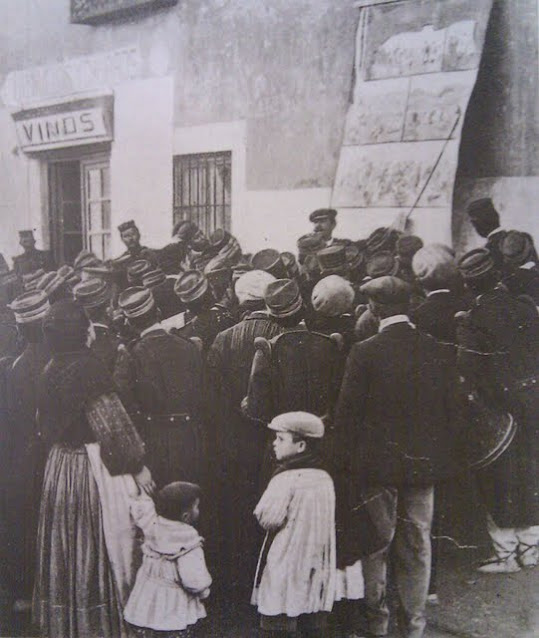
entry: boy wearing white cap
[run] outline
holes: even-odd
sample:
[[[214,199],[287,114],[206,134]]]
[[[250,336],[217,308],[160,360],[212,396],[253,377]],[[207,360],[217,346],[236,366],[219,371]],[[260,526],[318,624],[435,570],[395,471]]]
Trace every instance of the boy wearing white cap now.
[[[252,599],[260,614],[261,635],[266,637],[297,636],[300,629],[305,637],[324,636],[327,622],[327,615],[332,609],[335,596],[336,571],[335,510],[335,493],[332,479],[324,469],[318,450],[324,431],[324,424],[320,418],[307,412],[288,412],[275,417],[268,427],[276,432],[273,446],[278,465],[254,512],[260,525],[266,530],[267,536],[260,556]]]

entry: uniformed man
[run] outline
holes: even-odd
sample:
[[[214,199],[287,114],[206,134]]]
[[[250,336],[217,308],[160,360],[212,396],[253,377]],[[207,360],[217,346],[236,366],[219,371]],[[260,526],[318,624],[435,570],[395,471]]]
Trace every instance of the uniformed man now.
[[[501,252],[501,243],[508,232],[500,226],[500,217],[490,197],[476,199],[470,203],[467,209],[467,214],[473,227],[479,235],[487,240],[484,247],[490,251],[493,257],[496,267],[500,273],[503,271],[504,264]]]
[[[218,333],[234,325],[235,321],[231,313],[227,308],[216,301],[210,288],[207,277],[199,271],[193,270],[184,273],[178,278],[174,287],[175,293],[187,309],[185,326],[177,332],[187,338],[196,337],[201,340],[204,353],[208,350]]]
[[[248,600],[261,542],[260,533],[252,514],[259,495],[261,463],[265,450],[266,432],[261,428],[253,427],[252,421],[243,415],[240,408],[242,400],[247,393],[251,367],[255,351],[254,341],[258,336],[270,339],[281,332],[281,326],[271,319],[265,311],[264,296],[267,286],[276,279],[270,274],[260,270],[252,270],[241,276],[235,284],[235,290],[243,320],[218,334],[209,350],[207,358],[208,392],[208,406],[212,409],[209,421],[215,429],[211,439],[215,442],[211,454],[214,477],[212,483],[219,487],[220,497],[212,499],[218,506],[220,538],[209,542],[218,554],[224,570],[220,572],[224,579],[227,595],[242,600]]]
[[[201,357],[199,348],[190,340],[165,332],[160,323],[160,316],[151,291],[142,287],[133,287],[124,291],[119,297],[118,302],[130,325],[140,335],[128,347],[121,350],[115,366],[114,379],[123,403],[132,415],[146,444],[147,462],[158,487],[180,480],[199,483],[203,478],[202,464],[204,459],[203,444],[201,386]]]
[[[49,252],[40,250],[35,248],[36,242],[32,230],[20,230],[19,235],[20,240],[19,243],[23,249],[23,254],[13,257],[14,270],[20,277],[32,273],[37,270],[42,269],[45,271],[50,271],[55,267]]]
[[[333,232],[336,226],[337,211],[335,209],[327,208],[315,209],[309,216],[309,220],[313,225],[314,232],[320,235],[326,247],[336,244],[348,245],[351,241],[347,239],[338,239],[333,237]]]
[[[154,250],[141,245],[140,241],[141,237],[140,231],[133,220],[129,220],[120,224],[118,227],[122,241],[125,245],[127,250],[120,256],[126,258],[127,262],[126,266],[133,261],[143,259],[148,261],[154,265],[159,264]]]
[[[512,414],[518,423],[516,434],[508,449],[495,461],[478,473],[479,484],[488,513],[487,528],[494,547],[494,556],[479,567],[479,571],[486,573],[512,573],[538,564],[539,518],[539,474],[537,464],[539,456],[539,440],[536,423],[539,410],[539,316],[535,304],[530,298],[514,296],[499,282],[500,276],[492,253],[484,247],[470,251],[459,260],[458,264],[467,286],[477,296],[471,308],[460,322],[457,329],[460,371],[471,393],[475,393],[492,408]]]
[[[532,238],[526,233],[510,230],[502,241],[500,246],[505,266],[506,275],[502,281],[513,295],[528,295],[539,307],[539,269],[537,263],[537,257]]]
[[[7,521],[10,529],[9,544],[10,563],[14,597],[19,600],[17,607],[22,610],[24,601],[30,603],[32,596],[33,579],[36,560],[35,549],[43,472],[46,458],[45,450],[40,449],[36,423],[37,389],[38,380],[50,357],[50,353],[44,342],[42,328],[42,321],[50,307],[46,293],[42,291],[25,292],[9,304],[15,315],[18,329],[26,344],[24,351],[14,362],[7,379],[7,389],[9,424],[9,433],[3,453],[8,466],[2,468],[6,473],[5,486],[8,494]]]
[[[92,341],[89,348],[95,355],[101,359],[109,372],[113,373],[118,352],[119,339],[113,331],[110,312],[110,308],[112,296],[112,288],[109,283],[101,279],[93,278],[80,283],[74,287],[73,292],[75,298],[83,307],[91,325]]]

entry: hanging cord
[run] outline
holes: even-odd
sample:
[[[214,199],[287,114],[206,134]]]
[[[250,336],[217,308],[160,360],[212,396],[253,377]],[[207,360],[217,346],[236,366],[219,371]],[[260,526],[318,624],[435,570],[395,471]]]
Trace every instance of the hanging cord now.
[[[454,133],[460,120],[462,111],[461,111],[460,107],[457,107],[457,113],[455,121],[448,136],[445,140],[441,150],[437,158],[431,171],[428,176],[413,205],[404,218],[404,223],[406,223],[417,206],[429,183],[433,175],[436,170],[448,144]]]

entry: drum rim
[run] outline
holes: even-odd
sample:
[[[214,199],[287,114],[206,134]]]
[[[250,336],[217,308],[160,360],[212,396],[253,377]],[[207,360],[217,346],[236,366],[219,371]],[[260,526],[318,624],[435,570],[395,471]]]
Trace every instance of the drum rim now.
[[[508,448],[512,442],[515,436],[517,428],[517,424],[512,414],[506,413],[509,418],[509,422],[506,435],[497,447],[493,450],[484,458],[469,464],[470,469],[479,470],[484,468],[498,459]]]

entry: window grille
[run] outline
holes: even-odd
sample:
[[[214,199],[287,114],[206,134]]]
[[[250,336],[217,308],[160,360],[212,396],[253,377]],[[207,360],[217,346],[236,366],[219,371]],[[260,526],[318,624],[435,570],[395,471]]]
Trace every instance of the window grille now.
[[[107,20],[132,14],[135,11],[173,5],[177,4],[178,0],[71,0],[71,22],[83,24],[97,24]]]
[[[194,222],[207,236],[219,227],[230,231],[231,207],[231,151],[226,152],[183,155],[175,156],[173,160],[173,223],[184,219]]]

